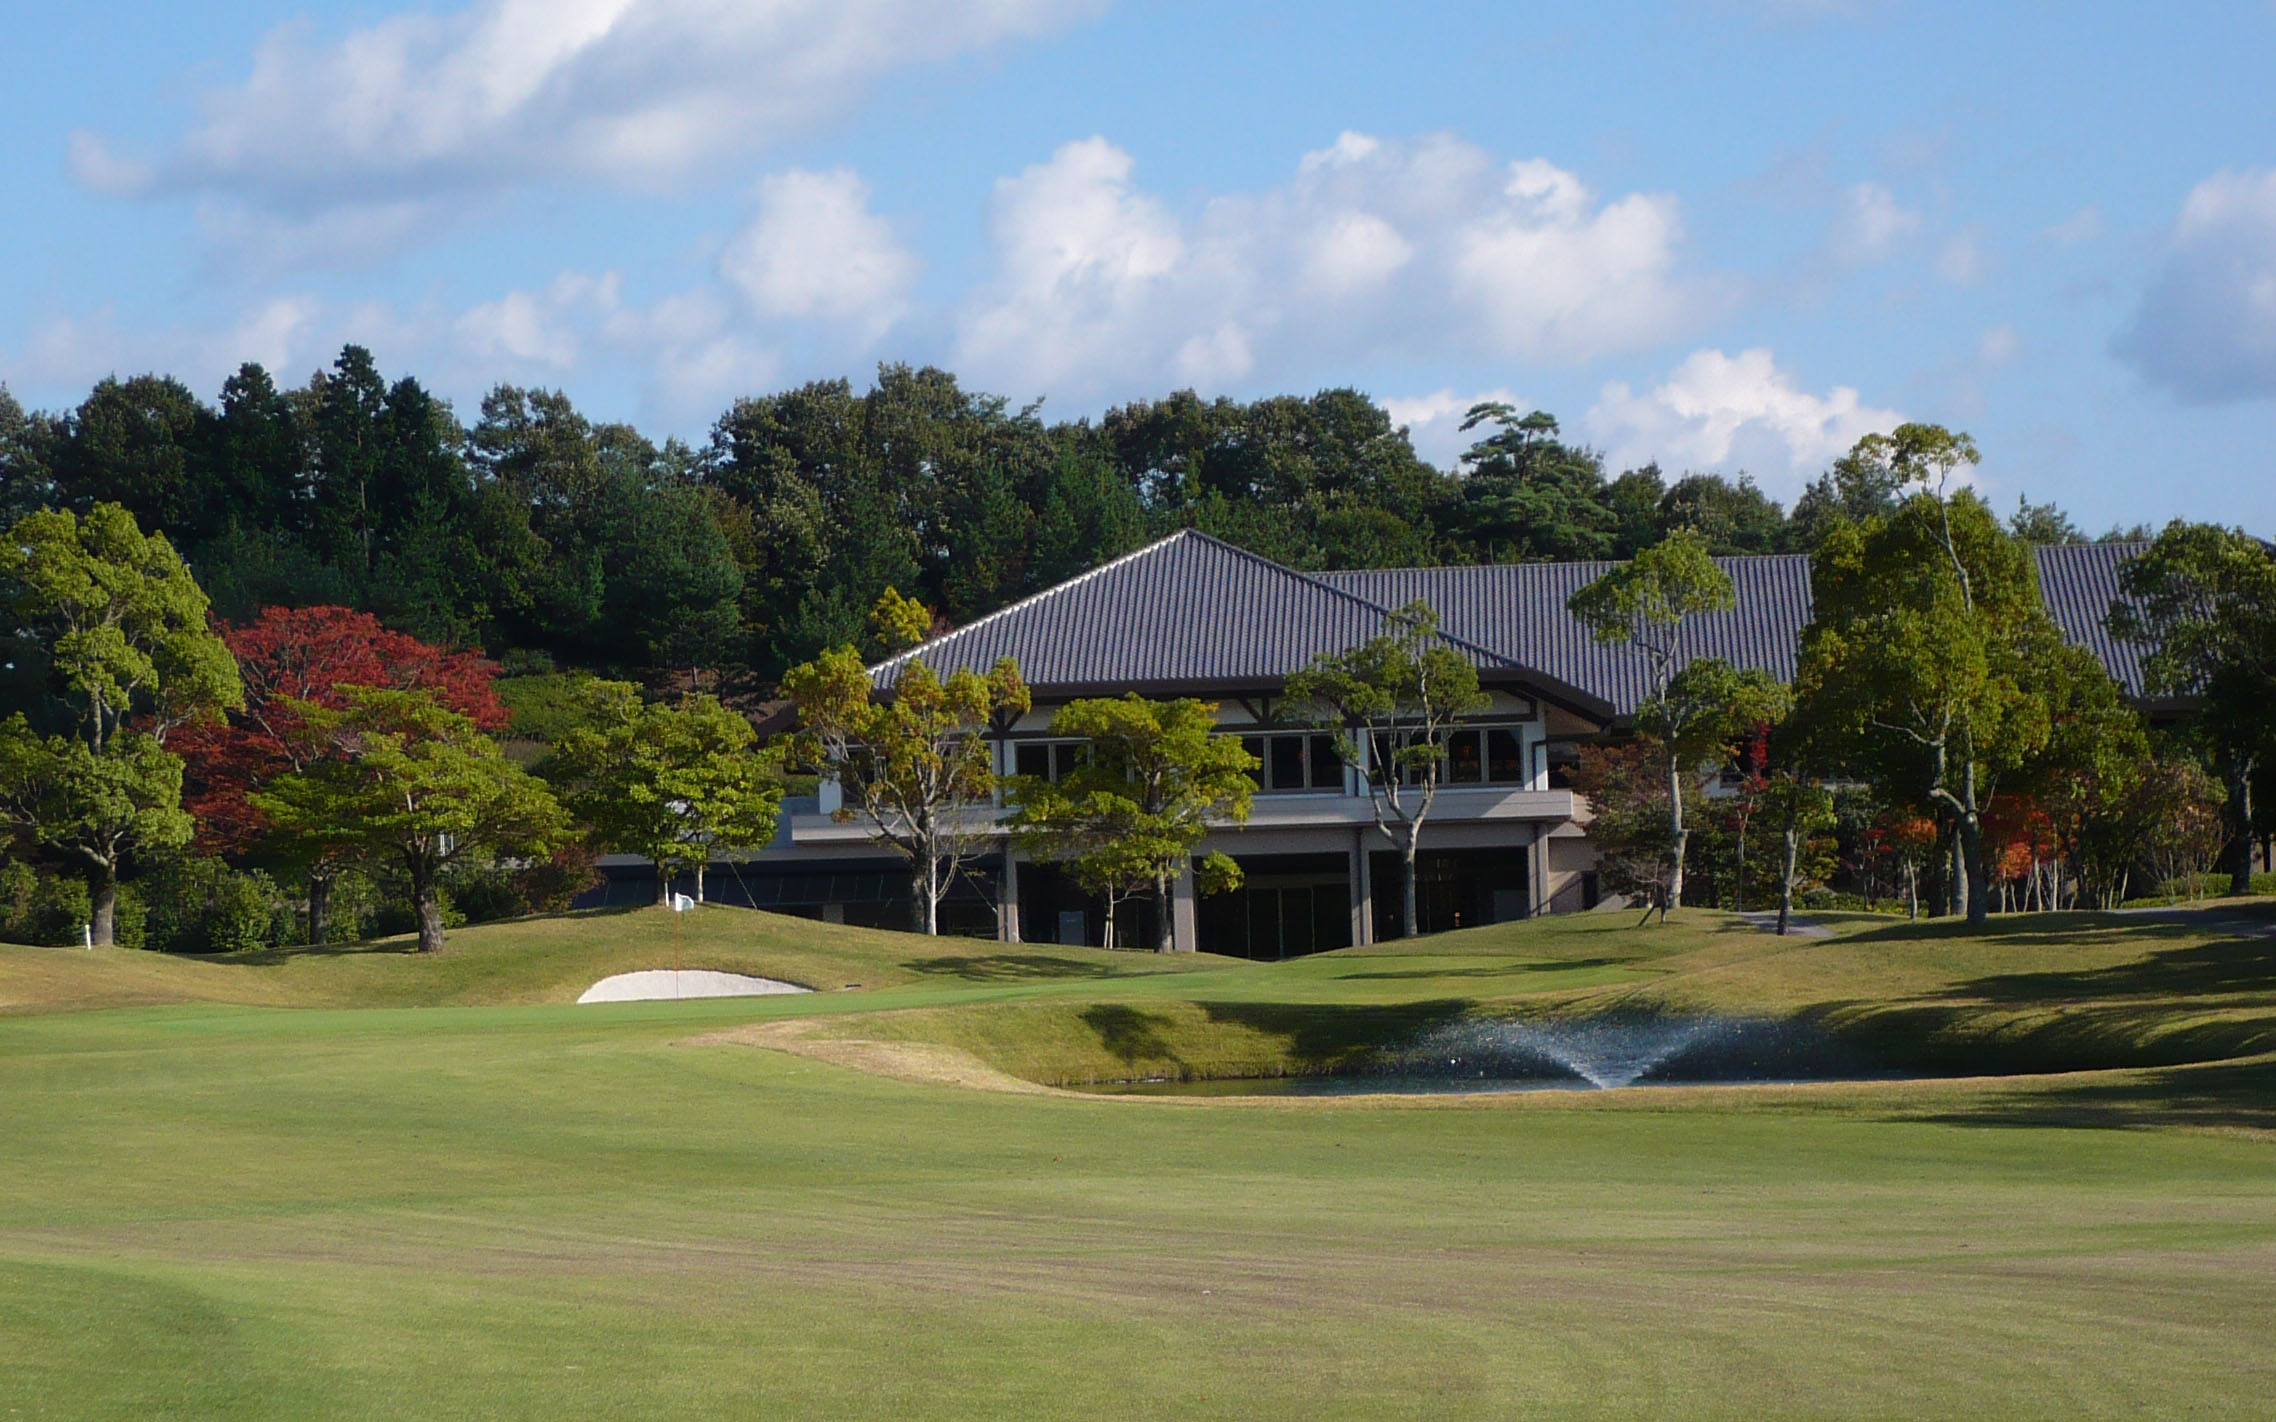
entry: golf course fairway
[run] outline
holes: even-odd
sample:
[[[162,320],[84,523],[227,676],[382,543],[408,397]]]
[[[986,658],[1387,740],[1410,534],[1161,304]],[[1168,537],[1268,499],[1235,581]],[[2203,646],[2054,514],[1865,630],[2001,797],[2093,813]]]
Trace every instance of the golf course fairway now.
[[[1264,1417],[2245,1415],[2276,1402],[2276,921],[2263,903],[2155,918],[2073,915],[2000,921],[1989,936],[1845,919],[1829,941],[1782,940],[1704,911],[1648,931],[1607,915],[1495,928],[1281,964],[919,939],[713,908],[689,916],[686,966],[763,975],[820,989],[807,995],[574,1006],[577,994],[609,973],[672,967],[671,922],[654,909],[463,929],[432,959],[389,945],[229,960],[0,947],[0,1417]],[[1328,1071],[1373,1040],[1447,1018],[1637,1004],[1802,1015],[1937,1064],[2002,1073],[1899,1081],[1403,1098],[1144,1100],[1091,1098],[1056,1087],[1124,1075]]]

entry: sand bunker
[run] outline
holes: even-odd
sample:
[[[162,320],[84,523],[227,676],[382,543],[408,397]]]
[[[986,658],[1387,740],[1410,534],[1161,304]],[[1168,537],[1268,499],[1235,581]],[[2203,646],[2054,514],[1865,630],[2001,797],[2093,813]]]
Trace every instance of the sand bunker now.
[[[615,975],[599,981],[579,998],[578,1003],[593,1003],[752,996],[810,992],[808,988],[783,981],[711,970],[645,970]]]

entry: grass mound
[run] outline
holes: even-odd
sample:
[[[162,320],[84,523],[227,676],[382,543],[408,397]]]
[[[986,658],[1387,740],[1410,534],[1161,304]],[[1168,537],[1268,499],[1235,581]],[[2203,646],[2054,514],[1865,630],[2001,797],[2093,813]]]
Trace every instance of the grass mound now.
[[[409,937],[357,944],[197,958],[124,950],[53,949],[0,946],[0,1012],[50,1011],[195,1002],[285,1007],[475,1006],[570,1003],[598,979],[627,971],[683,966],[774,978],[823,991],[929,984],[1077,982],[1178,970],[1194,959],[1037,945],[1007,946],[980,940],[923,937],[833,925],[746,909],[709,905],[681,915],[659,908],[589,911],[452,930],[442,953],[419,955]]]

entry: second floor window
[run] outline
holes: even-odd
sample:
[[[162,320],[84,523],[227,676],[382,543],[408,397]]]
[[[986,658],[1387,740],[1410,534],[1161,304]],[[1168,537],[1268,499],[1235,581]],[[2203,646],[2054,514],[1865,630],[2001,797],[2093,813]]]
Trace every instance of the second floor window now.
[[[1014,745],[1014,770],[1016,774],[1045,779],[1055,783],[1068,777],[1080,763],[1086,745],[1079,741],[1058,742],[1025,742]]]
[[[1332,735],[1292,733],[1242,737],[1242,747],[1262,763],[1252,774],[1260,789],[1269,792],[1320,791],[1340,791],[1344,786],[1343,766]]]
[[[1443,784],[1450,786],[1500,785],[1520,787],[1530,782],[1522,738],[1516,729],[1504,727],[1465,727],[1452,732],[1445,738]],[[1378,763],[1388,758],[1388,744],[1378,737],[1376,752]],[[1405,775],[1406,783],[1416,783],[1416,777],[1411,768]]]

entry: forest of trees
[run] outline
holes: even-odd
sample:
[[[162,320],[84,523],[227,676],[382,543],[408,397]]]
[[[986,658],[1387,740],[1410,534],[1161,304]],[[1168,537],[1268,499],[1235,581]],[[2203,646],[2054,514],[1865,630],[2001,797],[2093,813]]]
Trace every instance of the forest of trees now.
[[[2244,532],[2176,522],[2130,563],[2113,630],[2148,647],[2151,691],[2203,704],[2184,721],[2152,729],[2089,654],[2066,645],[2039,605],[2026,545],[2084,538],[2052,504],[1995,512],[1948,477],[1978,457],[1968,436],[1918,424],[1864,438],[1784,510],[1743,476],[1608,469],[1543,412],[1480,404],[1459,469],[1433,468],[1378,404],[1350,389],[1243,403],[1182,392],[1067,422],[962,389],[948,372],[887,365],[866,393],[838,380],[735,402],[700,449],[583,417],[561,393],[498,386],[470,425],[412,378],[389,380],[354,346],[298,389],[245,365],[211,406],[173,378],[105,379],[72,411],[29,414],[0,388],[0,595],[11,617],[0,687],[0,935],[214,951],[410,927],[431,950],[449,921],[560,907],[590,882],[597,850],[699,869],[715,846],[765,843],[794,769],[886,792],[929,929],[960,854],[954,805],[995,788],[978,738],[999,710],[1027,705],[1017,666],[936,683],[913,663],[886,711],[873,703],[865,661],[996,609],[1180,527],[1196,527],[1301,569],[1606,559],[1573,608],[1601,639],[1663,649],[1635,738],[1585,750],[1574,782],[1591,797],[1607,886],[1662,904],[1735,905],[1839,880],[1863,900],[1936,896],[1980,919],[1990,906],[2116,900],[2222,862],[2243,892],[2276,758],[2276,553]],[[1115,833],[1015,782],[1024,833],[1110,896],[1165,888],[1203,822],[1240,801],[1245,774],[1189,708],[1081,708],[1103,780],[1150,787],[1112,807]],[[1298,678],[1329,726],[1408,748],[1389,784],[1425,786],[1416,807],[1392,795],[1410,863],[1460,695],[1408,705],[1432,651],[1428,607],[1413,607],[1411,645],[1393,634]],[[1675,655],[1674,627],[1731,599],[1713,554],[1807,552],[1819,598],[1793,691]],[[809,740],[758,749],[748,710],[785,693],[799,704]],[[1702,797],[1718,770],[1737,793]]]
[[[352,345],[302,386],[285,388],[257,364],[240,368],[211,404],[170,376],[104,379],[74,410],[29,413],[0,388],[0,523],[45,506],[81,512],[111,500],[175,544],[223,619],[242,623],[267,606],[349,606],[435,645],[486,652],[511,672],[571,666],[747,696],[770,694],[784,671],[829,647],[868,639],[867,613],[889,586],[956,626],[1179,527],[1194,526],[1300,569],[1628,557],[1677,528],[1699,529],[1715,553],[1809,552],[1832,523],[1892,506],[1898,491],[1873,470],[1841,460],[1786,511],[1743,477],[1607,469],[1601,455],[1564,439],[1552,416],[1481,406],[1459,471],[1433,468],[1377,403],[1350,389],[1239,402],[1182,392],[1066,422],[964,388],[946,371],[887,364],[866,393],[841,379],[736,401],[701,448],[585,417],[562,393],[500,385],[469,421],[411,377],[386,378],[368,351]],[[2010,522],[2029,541],[2074,541],[2082,535],[2053,505],[2021,505]]]

